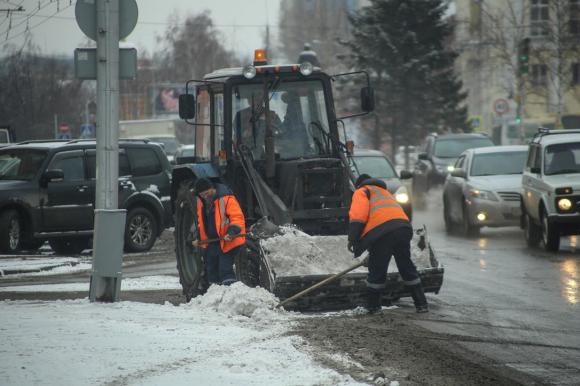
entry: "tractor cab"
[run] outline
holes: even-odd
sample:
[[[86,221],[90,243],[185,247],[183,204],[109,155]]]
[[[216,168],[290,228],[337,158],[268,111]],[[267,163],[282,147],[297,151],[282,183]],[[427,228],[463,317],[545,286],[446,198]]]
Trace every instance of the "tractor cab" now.
[[[205,163],[206,176],[225,180],[235,190],[249,223],[266,216],[279,225],[293,223],[312,234],[345,233],[348,208],[350,204],[352,175],[345,158],[346,146],[340,142],[331,84],[337,76],[365,75],[367,86],[361,89],[361,112],[350,116],[364,115],[373,109],[373,94],[366,72],[357,72],[330,76],[308,62],[302,64],[268,65],[264,50],[256,50],[254,63],[245,67],[216,70],[200,80],[189,80],[186,85],[186,94],[180,96],[180,117],[195,126],[195,164]],[[178,181],[188,174],[178,169],[189,169],[191,165],[181,165],[175,172]],[[195,86],[195,95],[188,92]]]

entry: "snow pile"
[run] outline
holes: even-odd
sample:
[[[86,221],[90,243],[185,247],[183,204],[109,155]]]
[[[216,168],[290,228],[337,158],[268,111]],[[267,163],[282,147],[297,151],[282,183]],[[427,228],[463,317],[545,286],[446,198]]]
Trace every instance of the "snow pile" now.
[[[202,310],[209,310],[231,316],[243,316],[259,320],[263,320],[275,318],[276,313],[275,308],[279,301],[273,294],[262,288],[250,288],[240,282],[236,282],[229,286],[212,285],[204,296],[199,296],[193,299],[190,304]]]
[[[261,244],[266,253],[277,276],[292,276],[326,274],[333,274],[344,270],[359,262],[362,257],[354,260],[352,253],[347,250],[347,236],[311,236],[291,226],[283,226],[280,235],[262,240]],[[430,267],[429,253],[428,248],[421,250],[417,245],[420,237],[415,233],[411,245],[412,260],[419,267]],[[392,257],[388,272],[394,272],[398,270]],[[352,272],[367,272],[367,268],[361,267]]]

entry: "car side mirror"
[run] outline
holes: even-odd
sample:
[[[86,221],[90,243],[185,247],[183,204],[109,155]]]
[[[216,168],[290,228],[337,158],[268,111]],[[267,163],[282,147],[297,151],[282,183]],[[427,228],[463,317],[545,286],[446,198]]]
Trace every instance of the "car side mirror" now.
[[[64,179],[64,172],[60,169],[51,169],[53,170],[48,170],[44,172],[41,178],[41,184],[45,187],[47,186],[49,182],[62,182]]]
[[[541,169],[538,167],[532,167],[531,169],[530,167],[530,172],[534,174],[539,174],[541,173]]]
[[[363,111],[368,113],[373,111],[375,106],[375,101],[374,90],[372,87],[368,86],[367,87],[363,87],[361,90],[361,107]]]
[[[413,178],[413,173],[409,171],[405,170],[402,170],[400,173],[400,179],[405,180],[403,179],[408,179]]]
[[[450,172],[450,174],[451,176],[465,179],[467,176],[467,174],[465,170],[461,169],[454,169],[454,170]]]
[[[421,160],[428,160],[428,156],[427,153],[423,152],[422,152],[418,154],[418,159]]]
[[[179,97],[179,115],[181,119],[193,119],[195,116],[195,107],[196,109],[195,101],[195,97],[191,94],[180,94]]]

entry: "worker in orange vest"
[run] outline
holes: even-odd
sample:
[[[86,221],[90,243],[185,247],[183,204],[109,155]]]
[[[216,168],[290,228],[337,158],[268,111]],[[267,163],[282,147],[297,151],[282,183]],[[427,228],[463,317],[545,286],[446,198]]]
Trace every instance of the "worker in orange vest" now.
[[[410,257],[410,244],[413,234],[413,230],[407,216],[392,194],[388,191],[385,183],[381,180],[373,178],[367,174],[361,174],[355,183],[356,189],[353,195],[349,215],[348,249],[358,257],[368,248],[369,254],[367,285],[367,308],[370,313],[378,312],[381,308],[382,302],[382,293],[386,285],[386,276],[390,258],[394,256],[400,274],[403,279],[405,285],[409,287],[417,312],[428,312],[428,305],[417,270]]]
[[[233,269],[234,259],[240,249],[245,243],[245,236],[238,236],[245,234],[245,218],[237,200],[228,186],[221,184],[215,184],[207,178],[201,178],[196,181],[195,191],[199,198],[197,202],[198,236],[193,242],[193,246],[202,248],[205,252],[208,280],[210,284],[218,284],[229,285],[237,280]],[[205,244],[205,241],[210,239],[216,240]]]

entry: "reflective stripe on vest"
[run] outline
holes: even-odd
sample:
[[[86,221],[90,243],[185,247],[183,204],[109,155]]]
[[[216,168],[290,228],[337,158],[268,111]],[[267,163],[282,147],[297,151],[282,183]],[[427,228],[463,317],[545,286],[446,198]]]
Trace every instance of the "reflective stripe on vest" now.
[[[402,208],[396,201],[392,195],[387,191],[387,194],[384,194],[382,190],[374,186],[367,186],[367,188],[372,190],[375,196],[369,200],[371,205],[369,214],[371,214],[377,210],[381,208],[388,207],[394,207],[398,208],[402,210]],[[383,201],[384,199],[384,203],[373,205],[379,201]]]

